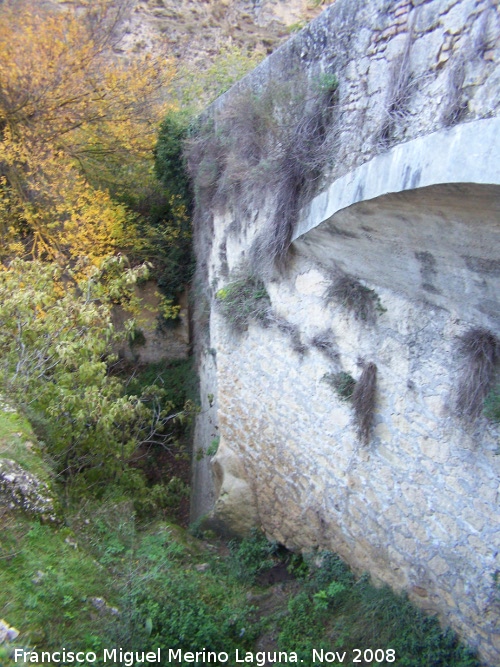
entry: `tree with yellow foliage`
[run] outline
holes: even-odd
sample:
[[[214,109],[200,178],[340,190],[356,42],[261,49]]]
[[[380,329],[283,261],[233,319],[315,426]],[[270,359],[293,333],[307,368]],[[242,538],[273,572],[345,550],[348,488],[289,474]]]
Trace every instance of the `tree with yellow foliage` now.
[[[159,124],[169,105],[164,102],[165,91],[173,76],[172,64],[166,59],[158,60],[147,54],[128,60],[115,54],[114,49],[119,42],[125,4],[119,0],[79,0],[77,6],[43,3],[33,0],[4,0],[0,5],[0,250],[2,258],[20,255],[70,261],[85,255],[94,265],[117,252],[140,246],[134,216],[115,197],[152,174],[150,162]]]

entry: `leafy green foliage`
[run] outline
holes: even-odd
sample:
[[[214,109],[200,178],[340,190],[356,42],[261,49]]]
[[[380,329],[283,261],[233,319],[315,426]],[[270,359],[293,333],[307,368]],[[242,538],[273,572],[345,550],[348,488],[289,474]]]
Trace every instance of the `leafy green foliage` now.
[[[495,422],[500,422],[500,385],[498,385],[490,391],[485,400],[484,407],[484,413],[487,418]]]
[[[163,121],[160,127],[157,144],[155,151],[155,173],[168,195],[180,196],[183,202],[189,206],[191,199],[191,194],[188,176],[185,168],[183,156],[183,142],[187,136],[189,119],[186,115],[180,112],[170,112]]]
[[[278,562],[276,558],[279,549],[279,545],[275,542],[268,541],[264,534],[257,530],[253,530],[251,535],[241,540],[232,540],[229,544],[232,560],[231,565],[238,579],[252,583],[258,574],[273,567]]]
[[[323,380],[327,382],[336,392],[341,400],[348,401],[352,398],[356,384],[356,380],[348,373],[344,371],[337,373],[328,373],[323,376]]]
[[[139,397],[148,386],[156,385],[162,388],[165,402],[171,404],[176,411],[182,410],[187,400],[196,403],[198,399],[198,380],[192,359],[182,359],[148,364],[144,366],[135,367],[131,376],[128,367],[123,371],[122,377],[127,379],[127,392]]]
[[[268,294],[262,281],[254,277],[248,277],[233,281],[217,292],[216,297],[220,310],[230,325],[236,332],[241,333],[245,331],[248,327],[250,320],[254,319],[258,321],[265,322],[267,313],[270,306],[270,302]]]
[[[170,112],[161,124],[155,151],[155,173],[162,187],[162,205],[150,210],[148,217],[149,246],[154,252],[159,290],[169,298],[176,299],[190,281],[194,270],[194,260],[192,252],[191,227],[190,218],[192,210],[192,196],[183,156],[183,144],[188,128],[188,116],[181,112]]]
[[[81,484],[95,487],[121,475],[140,443],[153,443],[168,436],[169,424],[175,420],[171,405],[165,402],[163,389],[157,385],[146,386],[140,396],[126,394],[122,382],[108,373],[110,344],[117,339],[111,320],[111,305],[131,295],[139,273],[116,267],[117,260],[109,260],[85,282],[71,285],[72,274],[52,265],[16,260],[0,274],[0,389],[26,413],[45,441],[46,450],[51,456],[62,479],[71,483],[78,477]]]
[[[396,595],[388,587],[376,588],[371,584],[368,577],[364,576],[357,580],[343,562],[333,554],[321,554],[323,564],[317,569],[312,568],[310,577],[302,589],[289,602],[287,615],[282,622],[278,643],[281,650],[296,650],[306,666],[318,664],[311,661],[312,650],[345,651],[350,658],[354,658],[353,649],[363,647],[375,647],[386,650],[394,648],[397,664],[406,667],[479,667],[479,661],[459,643],[452,631],[442,631],[436,619],[426,616],[415,608],[406,598]]]

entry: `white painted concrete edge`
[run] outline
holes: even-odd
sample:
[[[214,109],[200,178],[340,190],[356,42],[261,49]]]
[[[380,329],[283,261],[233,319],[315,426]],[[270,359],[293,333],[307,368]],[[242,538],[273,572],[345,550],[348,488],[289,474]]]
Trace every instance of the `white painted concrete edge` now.
[[[500,184],[500,118],[495,117],[466,123],[425,135],[394,147],[385,153],[377,156],[332,183],[329,188],[314,198],[304,209],[293,235],[294,240],[317,226],[341,210],[357,202],[368,200],[391,193],[439,184],[456,183]]]

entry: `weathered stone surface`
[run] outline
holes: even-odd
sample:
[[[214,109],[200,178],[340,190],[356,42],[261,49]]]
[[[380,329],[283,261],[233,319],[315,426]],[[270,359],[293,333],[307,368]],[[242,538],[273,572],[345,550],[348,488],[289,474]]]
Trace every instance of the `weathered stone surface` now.
[[[58,522],[59,520],[56,510],[54,500],[47,485],[25,470],[18,464],[10,459],[0,458],[0,505],[12,510],[22,510],[32,515],[39,516],[42,520],[50,522]]]
[[[0,618],[0,644],[7,642],[11,642],[15,640],[20,634],[18,630],[12,626],[10,626],[7,622]]]
[[[456,352],[457,336],[478,325],[500,335],[498,248],[500,244],[499,95],[498,45],[488,45],[488,60],[474,47],[476,26],[489,6],[464,0],[415,0],[409,13],[380,0],[365,3],[339,0],[314,23],[284,46],[250,76],[255,84],[276,80],[298,53],[310,76],[333,66],[340,83],[338,148],[323,178],[323,189],[303,210],[293,234],[293,250],[284,272],[266,285],[274,311],[295,325],[307,348],[301,356],[291,349],[290,338],[276,328],[251,325],[243,337],[232,336],[219,312],[211,311],[211,343],[216,351],[217,422],[224,442],[218,473],[221,495],[220,516],[234,522],[243,510],[245,531],[254,521],[271,537],[295,549],[328,548],[336,551],[360,571],[368,569],[376,579],[408,591],[411,598],[459,631],[480,652],[485,664],[498,665],[500,657],[494,634],[499,610],[490,606],[496,592],[492,576],[500,569],[500,547],[498,426],[481,418],[472,425],[454,415],[453,398],[461,365]],[[352,409],[324,380],[325,374],[344,371],[360,379],[360,359],[378,366],[374,424],[369,445],[358,442]],[[216,248],[227,237],[227,263],[235,268],[245,259],[255,235],[269,223],[269,210],[254,210],[243,233],[233,233],[231,210],[216,213],[208,282],[223,278]],[[362,320],[339,299],[325,303],[324,292],[341,271],[353,276],[376,295],[378,309],[373,324]],[[468,109],[447,125],[454,102],[450,85],[458,62],[463,64],[464,85],[457,93]],[[329,358],[308,342],[327,329],[335,339],[337,357]],[[394,123],[385,144],[379,136],[392,110]],[[407,86],[403,102],[393,93],[398,80]],[[357,38],[370,25],[371,38]],[[219,104],[231,104],[231,91]],[[440,54],[449,54],[437,67]]]
[[[222,439],[212,463],[216,487],[216,501],[214,511],[214,515],[234,532],[239,535],[248,535],[258,522],[258,515],[255,497],[240,459],[232,449],[228,448]]]

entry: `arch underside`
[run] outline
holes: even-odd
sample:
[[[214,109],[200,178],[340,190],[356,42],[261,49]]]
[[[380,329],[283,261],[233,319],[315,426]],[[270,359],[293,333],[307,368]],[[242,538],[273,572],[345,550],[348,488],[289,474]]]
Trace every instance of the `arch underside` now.
[[[340,270],[373,284],[391,289],[406,296],[447,310],[462,318],[496,329],[500,329],[500,309],[498,298],[500,290],[500,182],[499,148],[500,124],[495,119],[470,123],[467,131],[450,130],[414,140],[374,159],[335,183],[310,204],[295,237],[294,246],[300,252],[312,257],[327,269]],[[471,142],[475,130],[475,162],[454,159],[454,153],[464,150],[464,142]],[[424,144],[439,149],[437,155],[425,153],[425,164],[417,159]],[[385,179],[379,178],[385,167]]]

